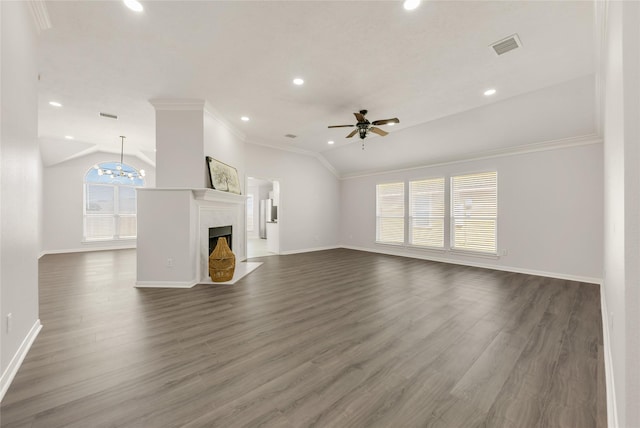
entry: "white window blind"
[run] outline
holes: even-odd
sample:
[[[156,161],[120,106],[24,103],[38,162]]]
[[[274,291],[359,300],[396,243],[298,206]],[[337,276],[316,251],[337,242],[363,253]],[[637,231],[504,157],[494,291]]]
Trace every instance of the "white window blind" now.
[[[106,216],[102,215],[91,215],[87,214],[84,218],[85,222],[84,226],[85,234],[85,239],[93,239],[97,240],[112,239],[115,234],[115,219],[113,215]]]
[[[136,214],[136,191],[134,187],[124,186],[120,185],[118,188],[118,212],[121,214]]]
[[[404,243],[405,207],[404,181],[399,183],[378,184],[376,187],[376,241],[382,243],[389,243],[400,244]]]
[[[135,214],[133,215],[121,215],[117,217],[118,223],[118,238],[136,238],[137,234],[137,219]]]
[[[95,184],[86,184],[86,196],[85,200],[86,204],[86,213],[97,214],[113,214],[115,209],[115,191],[113,185]]]
[[[445,180],[442,176],[441,178],[429,179],[417,181],[413,181],[409,183],[409,202],[410,208],[409,229],[409,242],[413,245],[419,246],[443,248],[444,244],[445,200]]]
[[[121,165],[114,163],[102,163],[91,168],[85,175],[84,233],[84,239],[88,241],[99,240],[134,239],[137,235],[137,222],[136,213],[137,209],[136,188],[143,185],[142,178],[123,177],[100,173],[105,170],[116,170],[118,166],[125,167],[129,170],[133,168],[123,164]]]
[[[456,249],[496,254],[497,207],[497,171],[464,175],[451,177],[451,248]]]

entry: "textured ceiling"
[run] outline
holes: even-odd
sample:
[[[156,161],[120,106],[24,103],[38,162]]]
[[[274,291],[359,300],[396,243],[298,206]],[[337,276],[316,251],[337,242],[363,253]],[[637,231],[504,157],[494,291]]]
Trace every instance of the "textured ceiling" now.
[[[127,135],[126,151],[153,162],[155,141],[155,113],[148,100],[156,98],[206,98],[222,117],[245,134],[249,142],[320,152],[344,174],[368,168],[338,160],[335,154],[361,147],[358,139],[345,139],[348,129],[328,129],[326,125],[355,123],[352,112],[368,108],[370,120],[399,117],[401,124],[384,128],[393,134],[418,125],[594,74],[593,7],[592,2],[455,1],[425,2],[415,11],[406,12],[399,1],[145,1],[143,14],[133,13],[119,1],[47,1],[52,28],[40,33],[40,81],[39,130],[45,163],[51,164],[93,150],[120,152],[119,135]],[[488,45],[517,32],[524,47],[498,57]],[[98,117],[99,111],[119,115],[118,121]],[[499,92],[489,99],[481,93],[492,86]],[[304,86],[293,86],[292,78],[298,76],[305,78]],[[47,105],[52,99],[65,105],[58,109]],[[252,119],[246,123],[239,120],[244,114]],[[73,135],[74,142],[65,141],[64,135]],[[297,135],[296,139],[285,138],[285,134]],[[458,152],[467,149],[461,141]]]

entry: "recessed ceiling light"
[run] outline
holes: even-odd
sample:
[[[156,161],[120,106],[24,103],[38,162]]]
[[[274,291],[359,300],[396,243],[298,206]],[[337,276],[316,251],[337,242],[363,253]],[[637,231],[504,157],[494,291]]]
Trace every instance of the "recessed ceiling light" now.
[[[417,8],[420,4],[421,0],[405,0],[403,4],[404,9],[409,10],[413,10]]]
[[[294,84],[299,86],[304,84],[304,80],[301,78],[294,78],[293,81]]]
[[[242,121],[247,122],[250,120],[249,117],[245,116],[242,116],[241,119]]]
[[[72,140],[74,139],[74,137],[70,135],[66,135],[65,138],[65,139]]]
[[[143,11],[143,7],[139,1],[135,0],[123,0],[124,4],[130,9],[136,12],[141,12]]]
[[[62,104],[56,101],[51,101],[48,103],[52,106],[57,107],[62,107]]]
[[[484,93],[485,96],[489,96],[493,95],[497,92],[496,89],[492,88],[491,89],[487,89]]]
[[[334,143],[334,141],[328,141],[329,146],[330,145],[333,145]]]

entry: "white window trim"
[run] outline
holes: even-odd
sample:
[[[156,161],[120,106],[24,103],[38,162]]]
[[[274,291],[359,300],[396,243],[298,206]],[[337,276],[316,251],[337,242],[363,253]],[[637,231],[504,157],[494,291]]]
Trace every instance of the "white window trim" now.
[[[498,187],[498,173],[497,169],[479,171],[459,173],[454,175],[449,176],[448,184],[449,190],[449,203],[447,207],[449,215],[449,251],[456,254],[483,257],[494,259],[498,259],[498,220],[499,216],[496,210],[496,217],[474,217],[474,219],[488,219],[495,220],[495,229],[494,242],[495,252],[474,250],[454,247],[454,242],[455,238],[454,223],[455,218],[453,214],[453,200],[454,196],[453,189],[453,178],[463,176],[481,174],[496,173],[496,209],[497,211],[499,202]]]
[[[407,243],[407,200],[408,196],[406,190],[406,181],[389,181],[391,182],[379,183],[376,184],[375,209],[375,243],[378,244],[396,246],[405,246]],[[382,217],[378,215],[378,186],[390,185],[394,185],[397,184],[403,184],[403,217]],[[379,240],[379,220],[382,218],[403,218],[403,241],[399,242],[383,241]]]
[[[447,193],[446,176],[437,176],[435,177],[423,178],[408,180],[405,185],[408,190],[405,200],[405,204],[409,209],[405,209],[407,225],[407,230],[405,236],[405,241],[408,247],[438,250],[446,250],[447,218]],[[435,180],[442,180],[442,194],[444,210],[442,217],[429,216],[427,217],[413,217],[411,211],[412,208],[411,203],[411,184],[416,182],[425,181],[432,181]],[[441,219],[443,224],[442,242],[442,246],[426,245],[421,245],[413,243],[412,235],[413,221],[416,218],[428,218],[431,222],[431,219]]]
[[[134,186],[116,183],[110,183],[88,182],[85,175],[83,182],[83,218],[82,244],[88,244],[110,242],[133,242],[137,241],[137,226],[136,229],[136,236],[126,236],[122,237],[118,235],[121,217],[133,217],[137,220],[137,209],[135,213],[119,213],[119,197],[120,187],[126,187],[134,190],[141,186]],[[87,188],[89,185],[111,187],[114,189],[114,208],[112,214],[96,214],[87,212]],[[91,217],[108,217],[114,219],[114,235],[110,237],[104,237],[88,238],[87,233],[86,220]]]
[[[436,176],[421,178],[414,178],[403,180],[404,186],[404,243],[398,243],[382,241],[378,241],[377,188],[378,185],[401,183],[401,180],[376,183],[376,198],[375,203],[376,211],[375,222],[376,220],[375,231],[376,234],[374,243],[379,246],[386,246],[394,248],[404,248],[410,250],[444,253],[462,256],[491,259],[499,259],[499,230],[498,226],[499,222],[499,186],[498,173],[497,169],[489,169],[491,170],[473,171],[441,176]],[[484,173],[496,173],[496,203],[498,211],[495,217],[490,217],[491,220],[495,220],[495,252],[476,251],[467,249],[457,248],[453,246],[454,234],[453,225],[454,221],[452,205],[453,196],[452,183],[452,177]],[[409,203],[410,182],[434,179],[436,178],[444,178],[444,193],[445,203],[444,226],[444,236],[443,247],[417,245],[410,243],[410,223],[412,219],[410,215],[410,201]]]

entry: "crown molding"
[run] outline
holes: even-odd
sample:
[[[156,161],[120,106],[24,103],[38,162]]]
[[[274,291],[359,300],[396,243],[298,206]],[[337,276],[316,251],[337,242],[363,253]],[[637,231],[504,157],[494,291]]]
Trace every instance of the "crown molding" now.
[[[315,153],[315,155],[314,155],[318,161],[326,167],[336,178],[340,179],[342,178],[338,171],[335,168],[323,155],[319,153]]]
[[[446,161],[403,168],[390,170],[374,170],[358,173],[342,175],[341,179],[350,179],[409,171],[425,168],[437,167],[480,160],[511,156],[558,149],[594,144],[598,144],[603,142],[602,138],[596,134],[589,134],[589,135],[546,141],[518,146],[473,153],[469,155]]]
[[[333,166],[322,154],[315,152],[297,148],[283,147],[262,143],[251,141],[247,142],[253,145],[260,146],[276,150],[298,154],[307,156],[315,158],[328,170],[337,178],[340,179],[342,178],[337,170]]]
[[[205,108],[206,101],[202,99],[152,99],[148,102],[158,111],[203,111]]]
[[[41,32],[52,28],[52,26],[47,7],[45,1],[39,0],[29,0],[28,4],[30,11],[35,23],[38,34],[42,33]]]
[[[204,106],[204,112],[207,114],[235,136],[243,141],[246,141],[246,134],[236,128],[232,125],[225,119],[224,119],[222,114],[217,110],[207,101],[205,101]]]

